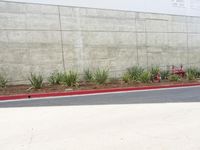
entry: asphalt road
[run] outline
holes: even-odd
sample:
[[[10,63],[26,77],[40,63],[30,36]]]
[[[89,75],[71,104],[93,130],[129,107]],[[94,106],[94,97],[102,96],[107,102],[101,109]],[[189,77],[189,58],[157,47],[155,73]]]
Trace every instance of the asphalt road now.
[[[163,90],[145,91],[133,92],[108,94],[102,95],[79,96],[72,97],[52,98],[48,99],[26,100],[21,101],[5,102],[0,102],[0,108],[13,107],[33,107],[54,106],[69,106],[90,105],[103,105],[124,104],[134,104],[155,103],[172,103],[193,102],[200,102],[200,87],[189,87],[187,88],[167,89]]]

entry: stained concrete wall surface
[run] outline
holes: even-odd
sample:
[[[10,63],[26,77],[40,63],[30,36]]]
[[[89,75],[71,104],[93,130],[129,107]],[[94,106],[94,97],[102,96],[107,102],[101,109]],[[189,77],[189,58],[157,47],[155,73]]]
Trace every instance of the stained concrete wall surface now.
[[[199,65],[200,59],[200,18],[196,17],[191,17],[170,15],[111,10],[71,7],[20,3],[6,2],[0,2],[0,66],[1,72],[5,72],[12,83],[20,83],[26,81],[29,72],[40,73],[46,77],[55,70],[62,71],[73,70],[77,71],[81,74],[83,70],[89,68],[94,69],[99,67],[109,69],[113,76],[119,76],[127,68],[137,64],[146,67],[153,65],[165,66],[174,64],[177,65],[183,64],[188,65],[190,64]]]

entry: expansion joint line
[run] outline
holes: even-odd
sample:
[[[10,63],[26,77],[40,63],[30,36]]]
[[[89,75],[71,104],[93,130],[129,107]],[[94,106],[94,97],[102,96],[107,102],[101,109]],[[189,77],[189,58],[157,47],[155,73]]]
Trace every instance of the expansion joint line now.
[[[63,36],[62,29],[61,19],[60,6],[57,6],[58,9],[59,19],[60,33],[61,42],[62,56],[62,60],[64,72],[66,71],[65,63],[64,52],[63,40]]]

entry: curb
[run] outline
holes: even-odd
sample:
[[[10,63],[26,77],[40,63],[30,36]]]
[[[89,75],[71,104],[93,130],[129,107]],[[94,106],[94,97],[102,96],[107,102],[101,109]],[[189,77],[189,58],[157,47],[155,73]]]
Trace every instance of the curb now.
[[[13,95],[9,96],[0,96],[0,101],[4,101],[21,100],[37,98],[41,98],[56,97],[66,96],[81,95],[97,94],[104,93],[124,92],[129,91],[137,91],[144,90],[161,89],[171,88],[182,87],[187,87],[196,86],[200,86],[200,83],[190,83],[188,84],[182,84],[170,85],[152,86],[137,87],[119,88],[102,89],[96,90],[82,90],[78,91],[62,92],[46,93],[28,94]]]

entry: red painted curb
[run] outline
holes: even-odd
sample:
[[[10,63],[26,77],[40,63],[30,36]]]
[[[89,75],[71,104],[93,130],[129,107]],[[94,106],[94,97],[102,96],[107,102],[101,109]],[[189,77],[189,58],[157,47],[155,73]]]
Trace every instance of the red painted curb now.
[[[46,93],[28,94],[15,95],[7,96],[0,96],[0,101],[15,100],[25,99],[40,98],[56,97],[63,96],[81,95],[94,94],[102,93],[115,92],[133,91],[156,89],[172,88],[179,87],[185,87],[196,86],[200,86],[200,83],[191,83],[187,84],[182,84],[170,85],[152,86],[137,87],[121,88],[102,89],[96,90],[86,90],[76,91],[64,92]]]

